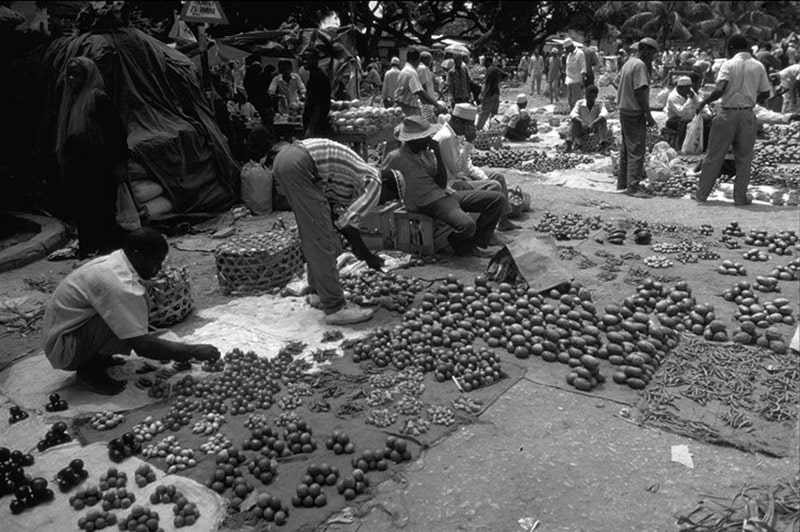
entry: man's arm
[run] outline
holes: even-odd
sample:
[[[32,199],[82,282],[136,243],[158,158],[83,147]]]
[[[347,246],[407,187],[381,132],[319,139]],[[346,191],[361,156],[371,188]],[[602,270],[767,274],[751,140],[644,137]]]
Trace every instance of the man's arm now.
[[[212,345],[206,344],[186,344],[165,340],[153,334],[148,334],[127,340],[139,356],[156,360],[164,360],[187,361],[192,359],[206,361],[215,361],[220,358],[220,354],[217,348]]]
[[[699,114],[700,112],[706,105],[715,101],[722,97],[724,95],[729,83],[727,79],[722,79],[717,82],[714,90],[702,101],[700,103],[696,112]]]
[[[647,126],[651,126],[655,124],[655,120],[652,116],[649,105],[649,86],[645,85],[635,89],[634,94],[636,100],[639,106],[644,112]]]
[[[414,93],[423,101],[423,102],[433,106],[440,112],[446,112],[446,109],[437,102],[436,99],[429,95],[426,90],[422,89]]]

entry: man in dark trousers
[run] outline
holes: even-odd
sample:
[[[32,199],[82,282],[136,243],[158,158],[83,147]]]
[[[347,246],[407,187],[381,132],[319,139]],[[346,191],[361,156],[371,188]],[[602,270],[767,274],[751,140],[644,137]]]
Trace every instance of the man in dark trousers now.
[[[301,240],[301,245],[308,267],[308,279],[312,293],[307,299],[309,304],[324,310],[326,323],[330,325],[347,325],[369,320],[373,314],[373,309],[357,307],[347,303],[339,279],[336,260],[337,238],[335,230],[339,231],[353,247],[354,254],[374,269],[381,269],[383,261],[368,250],[360,236],[359,225],[364,216],[374,207],[381,203],[399,198],[404,188],[403,176],[398,172],[379,170],[369,165],[356,153],[346,146],[328,139],[306,139],[284,147],[277,153],[273,166],[274,177],[283,190],[295,216]],[[334,223],[333,216],[337,211],[341,211]]]
[[[769,97],[771,89],[764,64],[751,56],[748,40],[742,34],[735,34],[728,39],[727,49],[730,58],[721,65],[717,78],[716,88],[698,105],[697,114],[709,103],[721,98],[721,108],[712,121],[707,156],[703,164],[699,179],[696,200],[701,203],[705,202],[712,190],[720,173],[728,149],[732,146],[735,159],[736,175],[734,182],[734,205],[745,206],[752,202],[747,196],[747,189],[750,179],[754,147],[758,125],[754,110],[755,105],[764,101]]]
[[[303,54],[303,60],[306,67],[309,71],[309,77],[306,89],[306,98],[303,118],[304,138],[314,138],[325,137],[330,134],[329,116],[331,96],[331,83],[329,77],[319,66],[319,54],[315,48],[308,48]]]
[[[404,146],[389,153],[384,160],[384,168],[398,170],[404,177],[407,184],[402,200],[409,212],[419,212],[440,220],[454,229],[448,240],[457,255],[483,257],[490,257],[494,254],[482,249],[488,247],[497,224],[506,206],[506,199],[500,192],[481,190],[453,190],[447,187],[448,174],[438,142],[432,138],[439,129],[439,125],[432,125],[422,117],[406,117],[395,130],[395,135]],[[481,213],[476,221],[468,213]]]
[[[491,56],[487,55],[484,59],[484,63],[486,68],[486,75],[484,81],[484,86],[481,95],[480,112],[478,116],[476,126],[477,130],[482,130],[487,120],[497,113],[499,109],[499,100],[500,92],[499,85],[503,78],[503,73],[498,67],[493,64],[493,60]]]

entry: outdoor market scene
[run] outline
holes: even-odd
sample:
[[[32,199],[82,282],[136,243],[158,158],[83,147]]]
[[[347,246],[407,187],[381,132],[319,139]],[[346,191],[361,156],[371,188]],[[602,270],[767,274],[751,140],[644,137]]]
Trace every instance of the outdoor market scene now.
[[[800,33],[799,2],[530,1],[302,2],[66,0],[1,2],[3,100],[0,213],[0,531],[242,531],[800,532]]]

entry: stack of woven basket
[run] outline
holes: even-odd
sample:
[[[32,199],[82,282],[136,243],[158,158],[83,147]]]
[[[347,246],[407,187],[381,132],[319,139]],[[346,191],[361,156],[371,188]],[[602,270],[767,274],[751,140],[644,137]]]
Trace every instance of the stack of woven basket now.
[[[187,270],[183,267],[178,268],[165,266],[155,277],[145,283],[148,303],[150,325],[154,327],[167,327],[184,319],[193,309],[193,303]]]

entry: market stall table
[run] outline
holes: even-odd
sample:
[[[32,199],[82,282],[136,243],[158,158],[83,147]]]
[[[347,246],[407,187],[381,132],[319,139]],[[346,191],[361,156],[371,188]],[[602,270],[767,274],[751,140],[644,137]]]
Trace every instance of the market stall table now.
[[[365,161],[368,160],[368,146],[373,146],[384,142],[388,142],[395,139],[393,130],[389,129],[383,129],[372,133],[334,133],[329,137],[333,140],[340,143],[353,145],[355,150],[363,157]]]

